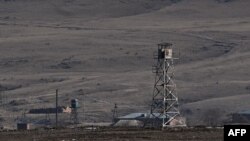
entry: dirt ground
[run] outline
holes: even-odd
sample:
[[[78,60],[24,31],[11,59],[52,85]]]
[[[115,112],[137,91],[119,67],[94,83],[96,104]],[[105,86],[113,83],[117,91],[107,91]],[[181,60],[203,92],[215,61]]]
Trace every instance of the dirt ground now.
[[[185,129],[181,128],[171,129],[160,130],[140,129],[115,129],[109,128],[111,129],[105,129],[99,128],[91,131],[91,129],[87,130],[78,128],[80,129],[74,129],[46,130],[26,131],[20,132],[22,131],[6,132],[0,132],[0,136],[1,140],[12,141],[70,141],[167,141],[165,140],[172,141],[212,141],[210,140],[217,141],[223,141],[223,129],[207,129],[203,128]]]

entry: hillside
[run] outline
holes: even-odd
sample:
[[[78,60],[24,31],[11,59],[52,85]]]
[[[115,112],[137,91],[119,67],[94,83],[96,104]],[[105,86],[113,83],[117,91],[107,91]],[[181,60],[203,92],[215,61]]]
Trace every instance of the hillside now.
[[[218,124],[229,121],[231,113],[249,109],[250,105],[249,97],[250,87],[249,67],[250,57],[250,13],[248,9],[250,2],[245,0],[111,0],[0,0],[0,89],[3,102],[0,110],[2,118],[0,124],[7,125],[12,122],[24,112],[31,108],[42,107],[54,107],[54,97],[55,89],[59,89],[60,98],[59,105],[69,105],[71,98],[79,98],[83,105],[79,112],[85,111],[85,115],[80,114],[81,118],[88,122],[111,122],[111,111],[115,103],[119,104],[119,115],[140,111],[148,111],[152,96],[154,75],[151,71],[153,63],[153,52],[157,50],[156,44],[163,41],[173,43],[176,50],[180,55],[175,68],[175,75],[182,115],[186,117],[189,125],[206,124],[206,114],[216,111],[219,117],[214,121]]]

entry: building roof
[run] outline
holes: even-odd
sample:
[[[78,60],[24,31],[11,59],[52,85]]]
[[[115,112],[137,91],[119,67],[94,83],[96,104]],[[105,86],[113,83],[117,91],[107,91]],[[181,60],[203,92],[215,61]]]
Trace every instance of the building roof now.
[[[139,119],[149,118],[153,118],[161,116],[159,117],[161,118],[165,118],[165,116],[164,115],[160,116],[160,113],[152,113],[154,114],[146,113],[131,113],[129,114],[124,116],[118,117],[118,119],[123,120]]]
[[[250,114],[250,110],[245,110],[247,111],[241,111],[236,114]]]

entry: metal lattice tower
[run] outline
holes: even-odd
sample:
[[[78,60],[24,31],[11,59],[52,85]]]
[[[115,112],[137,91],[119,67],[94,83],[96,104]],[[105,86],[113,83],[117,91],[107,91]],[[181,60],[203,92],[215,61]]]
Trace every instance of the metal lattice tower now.
[[[155,59],[157,59],[157,63],[154,67],[153,72],[156,73],[155,80],[151,110],[151,115],[153,116],[154,120],[153,122],[154,126],[160,126],[164,127],[169,126],[170,122],[178,116],[180,115],[179,109],[178,106],[178,98],[176,92],[176,85],[173,80],[174,73],[173,72],[173,60],[174,62],[172,44],[168,43],[160,43],[162,44],[158,44],[158,52],[156,56],[155,54]]]
[[[77,108],[73,108],[71,112],[71,120],[72,120],[74,124],[78,124],[79,123],[78,114]]]
[[[80,108],[79,101],[78,99],[72,99],[71,102],[71,113],[70,118],[73,122],[74,124],[78,124],[79,123],[78,114],[78,108]]]

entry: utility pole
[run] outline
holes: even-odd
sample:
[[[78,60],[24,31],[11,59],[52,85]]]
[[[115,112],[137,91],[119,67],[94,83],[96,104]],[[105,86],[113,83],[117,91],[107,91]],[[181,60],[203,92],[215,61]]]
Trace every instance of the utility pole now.
[[[56,89],[56,128],[58,128],[58,89]]]
[[[118,107],[116,103],[115,102],[114,109],[112,110],[113,114],[113,118],[112,116],[113,120],[112,118],[114,124],[116,121],[117,116],[118,117],[117,111]]]
[[[5,106],[6,102],[7,104],[7,96],[3,93],[5,92],[0,90],[0,108],[1,106],[4,110]]]
[[[3,104],[3,95],[1,89],[0,91],[0,106],[4,105]]]

